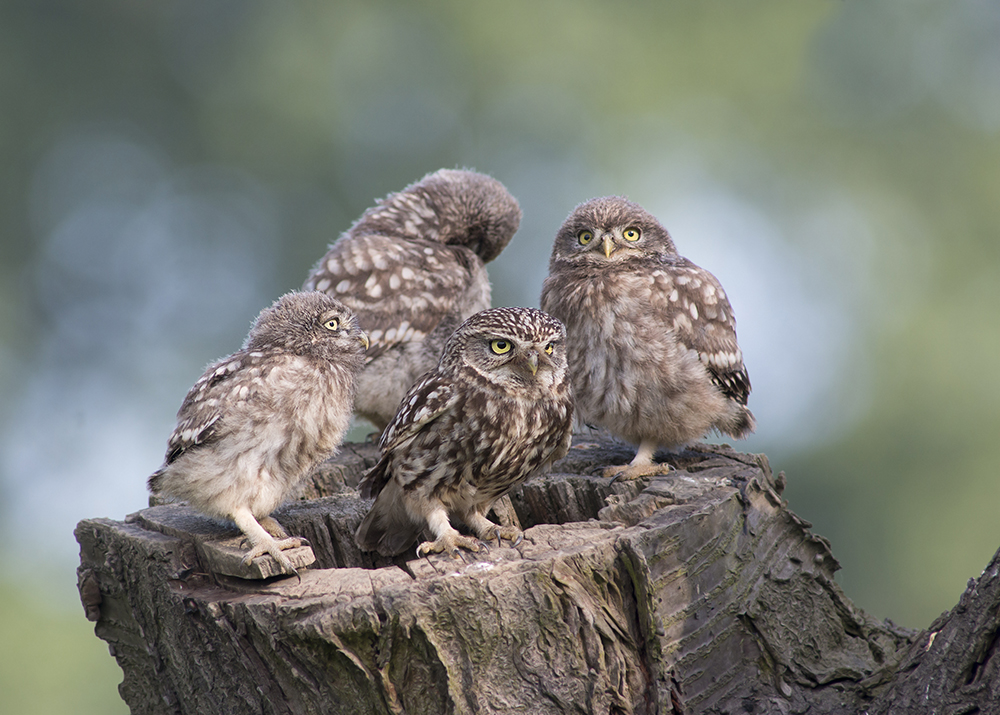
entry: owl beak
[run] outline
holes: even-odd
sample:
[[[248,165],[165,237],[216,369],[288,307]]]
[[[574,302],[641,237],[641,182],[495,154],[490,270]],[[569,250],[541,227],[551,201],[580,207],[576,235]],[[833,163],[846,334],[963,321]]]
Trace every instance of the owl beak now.
[[[359,339],[362,344],[366,350],[369,348],[370,344],[368,336],[364,331],[361,331],[359,335]]]
[[[538,353],[534,351],[531,351],[528,356],[526,362],[533,375],[536,375],[538,367],[539,357]]]
[[[604,252],[607,258],[611,258],[610,257],[614,250],[613,238],[610,234],[606,234],[603,236],[602,243]]]

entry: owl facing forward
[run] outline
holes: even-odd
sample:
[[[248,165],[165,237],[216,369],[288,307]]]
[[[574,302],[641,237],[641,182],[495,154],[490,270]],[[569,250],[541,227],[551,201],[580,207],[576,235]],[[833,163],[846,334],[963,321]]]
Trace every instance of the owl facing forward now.
[[[498,526],[484,517],[495,501],[523,480],[567,454],[572,430],[572,401],[566,372],[565,331],[560,321],[534,308],[497,308],[477,313],[462,324],[449,339],[436,368],[422,377],[410,390],[381,438],[382,457],[360,483],[364,497],[375,497],[374,505],[355,533],[359,547],[391,556],[406,551],[423,532],[431,538],[418,546],[417,555],[444,551],[455,553],[458,547],[478,552],[479,541],[460,534],[450,523],[452,517],[464,523],[480,540],[519,540],[522,532],[514,526]]]
[[[473,171],[441,169],[377,203],[331,246],[309,275],[304,289],[322,291],[338,298],[354,310],[371,340],[366,367],[359,379],[356,412],[382,430],[393,417],[404,394],[421,375],[435,366],[445,341],[467,317],[490,306],[490,287],[485,264],[497,257],[516,232],[522,215],[518,203],[498,180]]]
[[[657,447],[679,447],[704,437],[711,429],[741,439],[755,429],[755,420],[747,405],[751,385],[737,341],[733,312],[722,286],[712,274],[679,255],[669,234],[651,214],[623,197],[604,197],[583,203],[570,214],[556,235],[540,306],[566,324],[568,357],[579,418],[638,445],[637,452],[629,467],[612,467],[605,471],[625,479],[667,471],[669,467],[652,462]]]
[[[170,437],[164,464],[147,480],[151,492],[185,500],[206,515],[235,522],[251,544],[243,563],[266,553],[274,557],[288,574],[295,571],[283,550],[301,545],[302,540],[289,536],[270,513],[293,493],[314,465],[336,452],[350,421],[357,374],[362,370],[367,339],[350,310],[339,301],[320,293],[287,293],[258,316],[241,350],[209,366],[184,399],[177,416],[177,425]]]

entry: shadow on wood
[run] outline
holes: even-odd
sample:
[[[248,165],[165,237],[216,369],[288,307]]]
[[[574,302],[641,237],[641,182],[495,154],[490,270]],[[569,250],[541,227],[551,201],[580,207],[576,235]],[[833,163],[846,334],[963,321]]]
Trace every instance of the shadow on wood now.
[[[377,455],[373,445],[353,444],[315,473],[303,500],[288,504],[274,515],[290,533],[308,538],[317,562],[300,577],[253,580],[223,575],[211,568],[211,542],[233,536],[180,504],[155,506],[118,521],[97,519],[81,521],[75,532],[81,545],[80,588],[85,609],[126,675],[119,691],[134,713],[629,713],[817,713],[896,712],[892,703],[907,696],[906,675],[924,668],[928,636],[875,620],[854,607],[832,579],[837,566],[827,543],[781,503],[783,475],[773,478],[765,457],[705,446],[666,457],[677,469],[664,477],[611,485],[597,474],[608,464],[628,462],[631,448],[601,438],[580,436],[550,475],[534,478],[510,495],[526,537],[518,547],[494,546],[483,556],[388,559],[356,549],[352,534],[369,507],[352,486]],[[998,586],[994,585],[992,619],[952,630],[979,629],[981,644],[969,652],[980,669],[966,674],[984,698],[995,687]],[[940,623],[934,647],[949,648],[950,621]]]

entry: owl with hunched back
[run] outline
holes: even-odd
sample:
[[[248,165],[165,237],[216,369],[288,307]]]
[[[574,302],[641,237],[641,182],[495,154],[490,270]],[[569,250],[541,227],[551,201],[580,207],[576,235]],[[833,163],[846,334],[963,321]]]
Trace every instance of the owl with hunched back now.
[[[412,387],[380,439],[381,459],[361,480],[361,496],[376,498],[372,507],[356,532],[358,547],[390,556],[405,552],[423,535],[428,539],[418,546],[417,555],[436,552],[479,551],[481,541],[506,539],[518,543],[522,532],[514,525],[499,526],[485,517],[494,503],[529,476],[544,469],[568,452],[572,430],[572,400],[566,365],[565,329],[560,321],[534,308],[498,308],[478,312],[463,323],[447,341],[438,364]],[[467,526],[475,536],[461,535],[452,524],[452,519]]]
[[[667,230],[642,207],[622,197],[601,197],[582,203],[571,213],[557,233],[541,295],[541,307],[566,324],[568,360],[578,418],[639,446],[631,465],[608,468],[604,473],[626,479],[666,472],[670,467],[653,462],[655,449],[680,447],[703,438],[712,429],[739,439],[755,430],[755,419],[747,405],[751,385],[737,340],[734,313],[724,290],[714,275],[679,255]]]
[[[319,292],[285,294],[258,316],[241,350],[210,365],[186,396],[177,414],[177,425],[169,439],[164,463],[147,481],[152,493],[184,500],[207,516],[234,522],[250,544],[243,563],[268,553],[289,573],[296,572],[283,550],[300,546],[303,540],[290,536],[270,514],[295,491],[316,464],[336,453],[350,422],[357,374],[362,370],[368,340],[350,309],[335,299]]]
[[[372,342],[359,380],[355,411],[382,431],[393,417],[404,394],[421,375],[435,366],[445,341],[468,316],[490,307],[491,291],[485,264],[497,257],[516,232],[522,215],[518,203],[498,180],[474,171],[441,169],[381,201],[367,211],[330,248],[313,269],[304,286],[306,290],[319,290],[337,298],[354,310]]]

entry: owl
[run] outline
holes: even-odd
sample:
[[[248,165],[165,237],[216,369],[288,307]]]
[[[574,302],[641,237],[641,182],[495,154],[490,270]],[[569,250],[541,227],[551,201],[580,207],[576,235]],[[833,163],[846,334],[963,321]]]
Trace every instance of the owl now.
[[[713,429],[739,439],[755,430],[755,419],[747,405],[751,385],[737,340],[733,310],[719,281],[710,273],[679,255],[669,234],[654,217],[638,205],[621,197],[604,197],[583,203],[568,216],[556,236],[541,296],[541,307],[564,322],[567,329],[567,352],[578,418],[639,446],[630,466],[610,467],[604,473],[626,479],[666,472],[670,466],[654,464],[653,455],[658,447],[675,448],[700,439]]]
[[[305,290],[318,290],[338,298],[354,310],[372,342],[359,381],[355,411],[382,431],[395,414],[403,395],[420,376],[437,364],[444,342],[469,315],[490,307],[490,287],[485,264],[497,257],[516,232],[522,215],[518,204],[499,181],[474,171],[441,169],[377,203],[331,246],[326,255],[316,264],[305,283]]]
[[[210,365],[186,396],[177,415],[177,425],[169,439],[164,463],[147,481],[152,493],[181,499],[208,516],[233,521],[251,545],[243,563],[267,553],[277,560],[287,574],[296,572],[282,550],[302,545],[302,540],[289,536],[270,513],[290,496],[315,464],[335,453],[350,422],[357,377],[362,368],[368,341],[351,310],[335,299],[318,292],[285,294],[257,317],[241,350]]]
[[[361,494],[376,500],[355,534],[359,547],[389,556],[405,552],[422,533],[431,538],[418,546],[417,555],[444,551],[455,555],[459,547],[474,552],[481,548],[478,539],[461,535],[450,523],[453,518],[465,524],[479,540],[506,539],[518,543],[522,534],[516,526],[498,526],[485,517],[493,503],[522,481],[567,454],[572,430],[572,401],[567,374],[564,325],[551,316],[533,308],[497,308],[479,312],[464,322],[447,341],[438,364],[411,388],[381,438],[381,459],[362,479]]]

